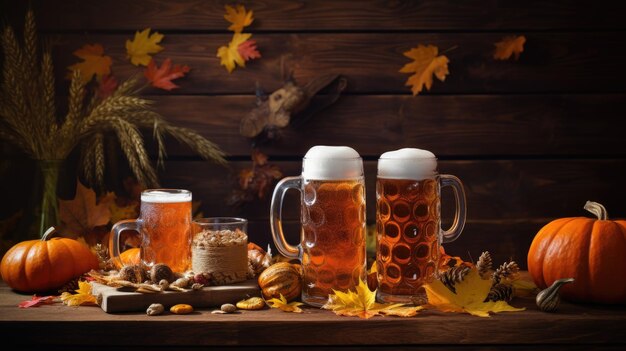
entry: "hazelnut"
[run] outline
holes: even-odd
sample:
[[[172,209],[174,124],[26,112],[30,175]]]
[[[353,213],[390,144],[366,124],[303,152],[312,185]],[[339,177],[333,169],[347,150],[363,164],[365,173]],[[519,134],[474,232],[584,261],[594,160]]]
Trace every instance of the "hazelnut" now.
[[[226,313],[232,313],[236,311],[237,309],[237,307],[235,305],[231,304],[222,304],[220,310]]]
[[[172,282],[174,277],[173,272],[170,267],[162,263],[158,263],[153,266],[150,271],[150,280],[154,283],[158,283],[162,280],[167,280],[168,282]]]

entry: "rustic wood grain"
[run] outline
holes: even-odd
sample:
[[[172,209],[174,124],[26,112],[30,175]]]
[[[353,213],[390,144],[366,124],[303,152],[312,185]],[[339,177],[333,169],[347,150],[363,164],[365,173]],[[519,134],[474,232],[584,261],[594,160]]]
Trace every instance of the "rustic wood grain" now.
[[[305,345],[313,346],[330,345],[474,345],[522,344],[528,346],[535,344],[579,344],[600,345],[606,343],[624,344],[621,334],[626,318],[623,307],[562,304],[558,314],[539,313],[532,300],[515,300],[512,305],[526,307],[527,311],[500,314],[484,319],[461,314],[444,314],[432,311],[423,312],[412,318],[379,317],[368,320],[336,316],[328,311],[306,308],[303,314],[285,313],[278,310],[247,311],[230,315],[213,315],[207,310],[200,310],[190,315],[180,316],[168,314],[157,317],[149,317],[142,313],[134,313],[110,315],[94,307],[69,308],[65,306],[55,305],[20,310],[15,305],[30,296],[14,294],[3,283],[0,289],[0,328],[6,344],[26,346],[92,345],[97,343],[98,347],[123,346],[182,346]],[[23,330],[37,330],[37,337],[23,338]]]
[[[174,63],[187,64],[192,68],[187,77],[176,81],[182,88],[174,90],[173,94],[253,94],[256,81],[270,92],[284,84],[281,66],[293,70],[296,79],[303,84],[323,73],[344,74],[348,80],[346,92],[363,93],[397,93],[410,94],[410,89],[404,85],[409,75],[398,72],[409,60],[401,54],[419,44],[434,44],[442,51],[455,48],[445,54],[450,58],[450,74],[443,83],[436,80],[431,89],[431,94],[577,92],[622,92],[626,74],[621,63],[626,60],[626,49],[623,45],[623,34],[619,32],[573,32],[569,33],[528,33],[524,52],[518,61],[493,61],[494,42],[500,41],[505,33],[409,33],[401,35],[386,33],[339,34],[335,33],[305,34],[259,34],[254,36],[263,55],[262,59],[248,62],[245,69],[238,69],[230,74],[220,65],[216,53],[219,47],[228,43],[232,36],[228,34],[168,34],[162,43],[166,50],[154,57],[159,64],[166,58],[171,58]],[[121,35],[53,35],[48,38],[54,44],[54,54],[59,81],[64,81],[67,66],[79,61],[71,53],[88,43],[101,43],[114,61],[113,70],[120,78],[143,71],[130,64],[126,57],[125,40],[132,38],[132,33]]]
[[[262,151],[275,156],[304,155],[310,146],[344,143],[354,148],[362,155],[376,158],[385,151],[405,147],[416,147],[431,150],[439,157],[476,157],[563,156],[626,155],[626,146],[621,128],[614,128],[626,114],[625,94],[611,94],[607,95],[523,95],[411,96],[369,95],[343,96],[336,104],[313,117],[308,123],[281,131],[279,140],[263,146]],[[179,125],[192,128],[219,145],[231,156],[246,156],[250,154],[250,140],[239,135],[239,122],[254,108],[255,100],[253,96],[162,96],[147,97],[156,101],[155,108],[168,119]],[[168,156],[194,156],[190,149],[168,142]]]
[[[622,2],[584,2],[584,10],[579,2],[557,1],[538,1],[524,2],[494,1],[486,2],[477,0],[458,2],[444,2],[435,0],[421,1],[380,1],[376,0],[356,1],[345,0],[337,1],[308,1],[266,0],[262,1],[240,1],[249,9],[254,10],[256,19],[250,30],[257,31],[309,31],[313,30],[334,31],[338,30],[353,31],[456,30],[515,30],[522,28],[533,30],[578,29],[602,29],[625,28],[621,15],[626,9]],[[228,24],[223,18],[223,6],[230,1],[204,1],[182,0],[165,2],[157,0],[141,1],[104,1],[88,0],[52,1],[34,0],[34,4],[41,18],[41,27],[47,30],[135,30],[141,27],[151,27],[163,30],[205,30],[224,31]]]
[[[586,215],[582,208],[587,199],[604,203],[612,217],[625,217],[626,207],[617,184],[626,177],[626,160],[620,159],[594,160],[558,160],[497,160],[439,161],[439,172],[457,175],[464,183],[468,204],[468,218],[476,220],[488,219],[517,220]],[[225,200],[236,181],[236,175],[242,167],[250,167],[249,163],[243,161],[231,162],[231,171],[201,161],[170,161],[161,176],[162,186],[186,188],[192,191],[195,199],[202,200],[204,213],[209,216],[232,215],[238,214],[250,219],[267,219],[269,211],[269,197],[248,207],[236,209],[225,206]],[[365,171],[367,202],[367,216],[373,223],[375,208],[376,161],[365,161]],[[298,219],[300,214],[297,204],[297,191],[289,192],[283,216],[287,219]],[[275,162],[286,175],[298,175],[301,170],[301,161]],[[449,193],[444,189],[444,203],[450,202]],[[448,209],[444,204],[444,216]]]

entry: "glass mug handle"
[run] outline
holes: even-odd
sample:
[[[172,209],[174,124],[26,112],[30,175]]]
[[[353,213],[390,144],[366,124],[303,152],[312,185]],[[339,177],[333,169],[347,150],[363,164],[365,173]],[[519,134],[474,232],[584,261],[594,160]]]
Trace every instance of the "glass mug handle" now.
[[[299,175],[293,177],[287,177],[278,182],[274,190],[271,203],[270,216],[270,222],[273,240],[277,247],[279,253],[290,259],[300,259],[302,249],[300,243],[295,247],[286,242],[282,226],[282,208],[284,197],[287,191],[292,188],[297,189],[301,192],[302,183],[302,179]]]
[[[442,232],[442,243],[448,243],[457,239],[463,230],[466,220],[466,198],[463,186],[460,180],[456,176],[444,174],[440,175],[441,187],[451,186],[454,193],[456,205],[456,210],[453,223],[450,228]]]
[[[120,247],[119,242],[122,232],[128,230],[132,230],[140,232],[138,219],[132,219],[130,220],[125,220],[117,222],[111,229],[111,234],[110,238],[109,249],[111,253],[111,258],[115,261],[121,265],[123,264],[120,258]]]

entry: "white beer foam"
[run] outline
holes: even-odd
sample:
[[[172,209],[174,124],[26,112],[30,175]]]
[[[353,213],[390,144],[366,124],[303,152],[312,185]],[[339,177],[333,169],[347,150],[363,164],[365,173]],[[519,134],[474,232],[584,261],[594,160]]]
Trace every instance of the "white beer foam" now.
[[[388,179],[404,179],[419,180],[432,177],[437,171],[437,160],[435,155],[430,151],[414,148],[404,148],[397,150],[383,153],[378,160],[378,177]]]
[[[171,192],[166,189],[158,190],[149,190],[142,192],[141,197],[141,202],[160,203],[173,203],[188,202],[192,200],[192,193],[188,191],[173,191]]]
[[[360,178],[363,174],[363,163],[358,152],[351,148],[346,146],[313,146],[306,154],[303,161],[303,165],[302,176],[307,179],[322,180],[339,180]]]

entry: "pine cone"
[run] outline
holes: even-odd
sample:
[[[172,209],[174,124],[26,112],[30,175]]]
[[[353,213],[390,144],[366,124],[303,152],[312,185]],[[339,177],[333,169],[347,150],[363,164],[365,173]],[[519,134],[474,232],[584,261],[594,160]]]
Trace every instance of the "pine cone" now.
[[[519,267],[515,261],[509,261],[511,262],[506,262],[501,265],[494,273],[492,277],[493,283],[494,285],[499,283],[505,280],[514,280],[519,272]]]
[[[509,301],[513,298],[514,294],[514,288],[510,285],[499,283],[492,286],[490,291],[485,301]]]
[[[471,269],[466,266],[455,266],[457,267],[452,267],[442,273],[439,273],[437,278],[446,286],[453,292],[456,293],[455,284],[463,281],[464,277],[469,273]]]
[[[81,277],[77,277],[68,282],[61,287],[58,291],[59,294],[64,294],[62,293],[67,292],[74,295],[79,288],[79,284],[78,283]]]
[[[481,255],[478,260],[476,267],[481,277],[481,278],[485,278],[488,272],[491,271],[492,267],[492,259],[490,254],[487,250],[481,254]]]

